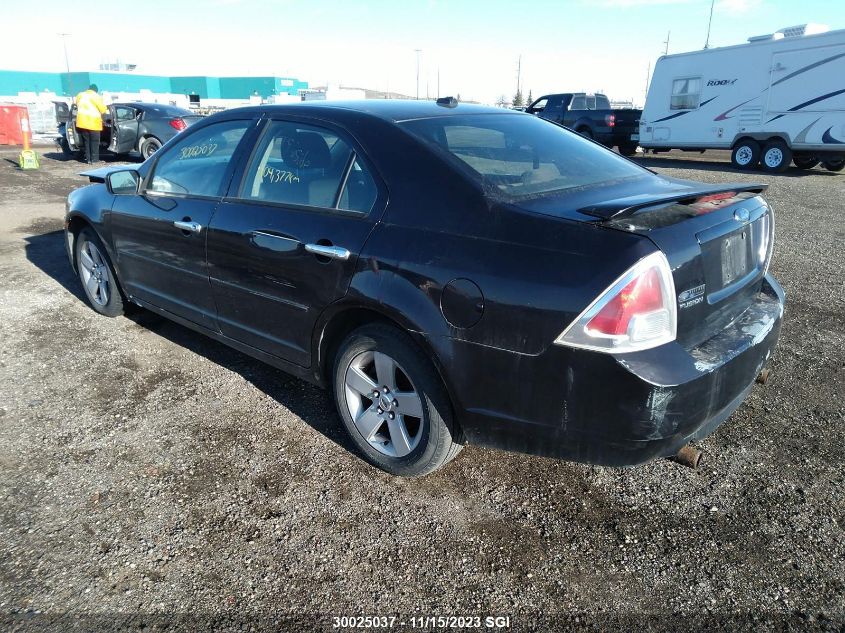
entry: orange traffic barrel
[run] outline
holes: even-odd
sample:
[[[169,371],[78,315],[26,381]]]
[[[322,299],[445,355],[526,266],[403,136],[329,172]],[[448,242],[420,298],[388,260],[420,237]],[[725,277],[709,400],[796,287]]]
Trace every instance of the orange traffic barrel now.
[[[26,106],[7,104],[2,104],[0,107],[0,145],[22,145],[30,146],[32,139],[31,129],[28,112]]]

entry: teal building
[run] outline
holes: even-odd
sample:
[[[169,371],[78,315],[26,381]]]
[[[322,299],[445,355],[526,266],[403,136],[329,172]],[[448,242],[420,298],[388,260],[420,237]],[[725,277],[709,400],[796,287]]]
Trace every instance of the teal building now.
[[[190,95],[197,95],[202,99],[246,99],[252,96],[269,97],[282,94],[298,95],[300,90],[308,89],[308,83],[295,78],[269,76],[251,77],[171,76],[144,75],[131,72],[82,72],[58,73],[0,70],[0,96],[14,96],[21,92],[36,92],[50,91],[59,96],[73,96],[93,83],[97,85],[101,92],[126,92],[135,93],[146,90],[156,93],[168,93]]]

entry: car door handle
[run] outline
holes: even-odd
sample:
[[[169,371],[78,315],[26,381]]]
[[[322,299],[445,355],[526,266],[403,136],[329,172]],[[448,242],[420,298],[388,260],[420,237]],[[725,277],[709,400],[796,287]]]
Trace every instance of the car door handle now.
[[[348,260],[351,254],[349,250],[341,247],[309,243],[310,244],[305,244],[305,250],[310,253],[320,256],[331,258],[331,259]]]
[[[182,230],[194,233],[198,233],[202,231],[203,226],[197,222],[191,221],[174,221],[173,224],[176,227]]]

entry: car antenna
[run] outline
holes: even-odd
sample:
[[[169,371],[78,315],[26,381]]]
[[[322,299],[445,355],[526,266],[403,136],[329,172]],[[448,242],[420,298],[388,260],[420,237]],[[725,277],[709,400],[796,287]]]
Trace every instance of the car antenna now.
[[[437,105],[443,107],[454,108],[458,106],[458,100],[454,97],[451,96],[447,97],[442,97],[437,99],[436,102]]]

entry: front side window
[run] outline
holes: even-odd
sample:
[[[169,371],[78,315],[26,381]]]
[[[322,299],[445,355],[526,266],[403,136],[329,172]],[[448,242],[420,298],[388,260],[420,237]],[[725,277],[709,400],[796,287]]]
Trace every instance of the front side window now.
[[[681,110],[694,109],[698,109],[701,89],[701,78],[682,78],[673,81],[672,92],[670,106],[670,110]]]
[[[222,122],[208,126],[182,139],[164,152],[156,163],[151,181],[147,188],[148,192],[167,194],[205,196],[215,197],[223,195],[226,184],[224,181],[232,156],[252,121],[248,119]]]
[[[117,121],[130,121],[135,119],[136,113],[135,109],[130,107],[124,106],[115,106],[115,112]]]
[[[326,208],[336,208],[367,213],[376,199],[376,185],[368,170],[355,155],[351,145],[330,130],[305,124],[283,121],[272,121],[263,135],[247,169],[246,176],[240,195],[243,199]]]
[[[425,142],[453,163],[482,183],[487,191],[510,197],[541,194],[628,178],[646,177],[650,173],[638,166],[572,132],[538,117],[515,114],[485,114],[477,115],[438,117],[406,121],[399,125]]]

